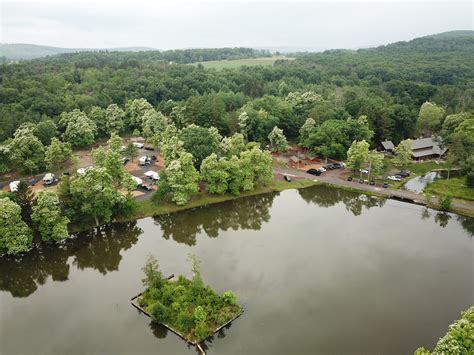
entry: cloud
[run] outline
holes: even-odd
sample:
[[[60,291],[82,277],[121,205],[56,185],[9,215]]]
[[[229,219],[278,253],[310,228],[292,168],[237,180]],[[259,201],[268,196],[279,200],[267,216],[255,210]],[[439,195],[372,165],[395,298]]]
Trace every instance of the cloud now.
[[[405,1],[396,2],[374,1],[359,2],[350,0],[325,2],[321,1],[302,1],[298,2],[261,0],[252,2],[231,0],[211,1],[169,1],[127,0],[103,1],[79,0],[71,1],[49,0],[3,0],[2,4],[0,41],[11,43],[30,43],[69,47],[97,48],[127,46],[147,46],[166,49],[171,48],[239,46],[263,47],[272,46],[282,46],[324,48],[352,48],[409,39],[422,35],[457,29],[472,29],[472,2],[421,1],[416,3]]]

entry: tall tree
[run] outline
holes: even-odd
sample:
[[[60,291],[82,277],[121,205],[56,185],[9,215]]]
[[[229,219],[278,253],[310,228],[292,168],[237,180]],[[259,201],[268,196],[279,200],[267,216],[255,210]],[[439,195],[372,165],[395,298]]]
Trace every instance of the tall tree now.
[[[183,146],[184,150],[192,154],[194,161],[195,166],[199,167],[203,159],[213,153],[217,152],[219,142],[217,137],[210,129],[191,124],[180,131],[179,135],[179,139],[183,142]]]
[[[14,202],[5,197],[0,200],[0,249],[4,250],[9,254],[14,254],[27,251],[32,242],[32,233],[31,231],[21,217],[21,208]]]
[[[123,129],[125,125],[125,112],[119,107],[115,104],[110,104],[107,108],[105,112],[106,120],[106,132],[109,134],[116,133],[116,134],[120,133]]]
[[[268,137],[272,150],[272,151],[277,152],[283,152],[287,151],[289,147],[288,142],[284,134],[283,135],[283,130],[278,128],[276,125],[270,133]]]
[[[62,168],[64,163],[71,159],[73,156],[71,147],[70,143],[66,142],[60,142],[58,138],[53,138],[50,145],[46,148],[46,152],[45,157],[46,166],[50,171],[54,171]]]
[[[37,202],[33,208],[33,211],[31,217],[37,228],[41,236],[42,240],[47,241],[51,240],[55,241],[59,241],[66,238],[68,235],[68,227],[69,219],[61,215],[60,202],[57,194],[49,191],[41,191],[38,195]]]
[[[27,171],[31,174],[36,171],[40,171],[44,165],[44,146],[37,137],[33,135],[33,130],[29,128],[24,128],[20,127],[15,133],[13,138],[10,142],[8,146],[10,154],[10,160],[13,165],[24,171]]]
[[[177,205],[184,205],[188,202],[192,195],[198,191],[199,174],[196,170],[193,164],[193,158],[191,154],[186,152],[180,154],[179,158],[170,162],[166,169],[166,173],[169,185],[171,189],[172,199]]]
[[[359,171],[363,166],[368,159],[369,155],[369,144],[364,140],[360,141],[353,141],[353,142],[347,152],[347,167],[355,172]]]
[[[441,129],[445,115],[445,111],[444,108],[439,106],[434,103],[429,102],[425,102],[421,107],[419,113],[417,124],[419,130],[425,137],[437,132]]]
[[[392,160],[395,165],[401,167],[399,168],[405,169],[411,161],[412,151],[412,142],[409,138],[405,140],[401,141],[398,146],[395,147],[394,152],[395,156]]]
[[[64,135],[64,139],[69,142],[73,146],[77,147],[86,146],[94,143],[95,139],[95,136],[97,132],[97,128],[95,124],[85,113],[78,110],[73,111],[68,113],[64,113],[61,115],[66,123],[67,121],[66,129]]]
[[[200,173],[203,180],[206,184],[206,189],[209,193],[218,194],[223,194],[227,191],[228,187],[227,181],[229,177],[229,173],[225,170],[225,162],[218,159],[216,154],[212,152],[212,154],[205,158],[202,162],[200,169]]]
[[[17,191],[12,193],[12,199],[15,203],[19,205],[21,209],[21,216],[23,220],[30,226],[32,225],[31,215],[33,206],[36,200],[35,195],[30,186],[24,181],[20,181],[17,187]]]
[[[131,130],[136,128],[141,129],[143,122],[143,117],[146,111],[154,108],[152,106],[146,99],[142,98],[140,99],[128,100],[125,106],[125,111],[127,120],[127,124]]]
[[[375,151],[371,151],[368,155],[369,169],[369,173],[368,177],[370,181],[371,176],[376,177],[380,175],[382,173],[384,165],[384,155],[374,150]]]

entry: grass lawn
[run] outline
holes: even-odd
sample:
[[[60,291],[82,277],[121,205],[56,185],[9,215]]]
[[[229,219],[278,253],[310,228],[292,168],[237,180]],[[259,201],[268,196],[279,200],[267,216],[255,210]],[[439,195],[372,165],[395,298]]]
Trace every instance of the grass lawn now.
[[[192,63],[192,65],[202,64],[206,68],[222,69],[225,68],[236,68],[240,67],[244,65],[249,66],[254,66],[261,65],[266,66],[273,65],[276,60],[284,59],[285,60],[292,60],[295,58],[277,57],[264,57],[262,58],[254,58],[231,60],[224,60],[208,61]]]
[[[437,163],[434,161],[428,161],[424,162],[418,163],[413,162],[409,164],[408,169],[410,171],[414,174],[419,175],[423,175],[433,170],[442,169],[446,169],[447,167],[445,163]]]
[[[442,179],[436,180],[428,185],[423,192],[438,195],[451,196],[451,197],[474,201],[474,188],[466,187],[466,177],[459,177],[455,178],[452,178],[448,180]]]

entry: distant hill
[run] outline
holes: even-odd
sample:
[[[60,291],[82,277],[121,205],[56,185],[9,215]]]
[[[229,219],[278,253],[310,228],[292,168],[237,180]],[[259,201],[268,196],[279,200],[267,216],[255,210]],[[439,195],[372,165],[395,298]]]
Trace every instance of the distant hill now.
[[[72,53],[90,51],[103,51],[105,50],[110,51],[133,52],[156,50],[154,48],[144,47],[131,47],[109,48],[98,49],[88,48],[65,48],[28,44],[22,44],[14,43],[10,44],[0,43],[0,57],[5,57],[10,60],[26,60],[66,53]]]

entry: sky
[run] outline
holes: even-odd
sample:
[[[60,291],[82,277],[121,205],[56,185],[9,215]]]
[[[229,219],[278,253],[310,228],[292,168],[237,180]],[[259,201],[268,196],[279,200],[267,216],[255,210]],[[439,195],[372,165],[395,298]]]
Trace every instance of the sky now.
[[[151,0],[0,0],[0,43],[25,43],[74,48],[104,48],[142,46],[164,49],[207,47],[231,47],[238,46],[262,48],[285,47],[303,49],[356,48],[385,44],[451,30],[472,30],[474,15],[472,1],[391,1],[317,1],[280,1],[259,0],[253,1],[223,0],[217,1]]]

